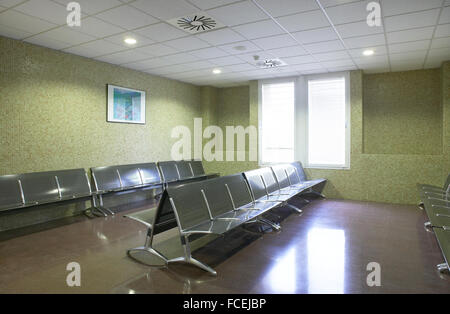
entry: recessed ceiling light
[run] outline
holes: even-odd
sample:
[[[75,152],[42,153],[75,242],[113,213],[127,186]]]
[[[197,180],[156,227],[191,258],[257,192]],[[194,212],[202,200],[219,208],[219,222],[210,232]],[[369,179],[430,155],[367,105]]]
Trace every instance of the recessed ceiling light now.
[[[128,37],[130,38],[125,38],[124,42],[129,45],[133,45],[137,43],[137,40],[133,38]]]
[[[374,51],[372,50],[365,50],[364,52],[363,50],[363,55],[366,56],[370,56],[374,54]]]
[[[214,69],[213,72],[215,74],[219,74],[223,72],[219,69]]]

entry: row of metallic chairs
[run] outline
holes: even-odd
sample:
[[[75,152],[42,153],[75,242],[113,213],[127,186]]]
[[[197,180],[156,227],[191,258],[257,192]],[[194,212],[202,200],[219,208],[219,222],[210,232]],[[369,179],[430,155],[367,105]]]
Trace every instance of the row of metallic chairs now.
[[[418,184],[418,188],[420,195],[421,202],[419,206],[425,210],[428,217],[429,221],[425,223],[425,228],[429,231],[434,232],[442,252],[445,262],[436,266],[440,272],[450,272],[450,175],[449,175],[443,187],[434,186],[428,185]]]
[[[174,186],[170,186],[164,191],[160,202],[156,210],[144,210],[124,216],[144,224],[147,228],[147,236],[144,246],[128,250],[129,256],[143,263],[150,265],[165,265],[175,262],[182,262],[192,264],[216,276],[215,270],[192,257],[190,242],[191,237],[208,234],[222,235],[229,231],[246,224],[259,223],[266,224],[276,230],[282,228],[278,224],[262,216],[275,208],[286,206],[299,213],[303,211],[288,202],[306,192],[321,195],[319,191],[327,181],[323,179],[308,181],[300,163],[293,164],[279,165],[268,168],[262,168],[242,173]],[[153,247],[153,238],[155,234],[176,227],[178,229],[185,255],[173,259],[169,259]]]
[[[77,169],[9,175],[0,176],[0,212],[4,212],[41,205],[64,202],[84,202],[90,199],[92,206],[86,210],[104,216],[108,213],[113,214],[111,210],[103,206],[103,195],[120,191],[159,186],[163,189],[169,184],[191,180],[204,179],[211,177],[205,174],[201,161],[166,161],[168,162],[150,163],[91,168],[93,190],[91,186],[91,181],[84,169]]]

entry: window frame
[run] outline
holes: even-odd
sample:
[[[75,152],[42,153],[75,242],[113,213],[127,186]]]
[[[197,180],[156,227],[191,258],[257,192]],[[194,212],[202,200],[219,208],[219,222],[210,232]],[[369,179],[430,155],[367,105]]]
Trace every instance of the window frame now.
[[[341,170],[350,170],[351,164],[351,125],[350,72],[340,72],[317,74],[307,75],[295,77],[288,77],[262,80],[258,80],[258,166],[270,166],[278,163],[262,162],[262,85],[271,84],[294,82],[294,88],[295,92],[294,97],[294,159],[299,160],[304,164],[305,168],[318,169]],[[308,81],[313,80],[343,78],[345,78],[345,114],[346,118],[345,151],[345,165],[311,164],[308,159],[309,153],[309,126]]]

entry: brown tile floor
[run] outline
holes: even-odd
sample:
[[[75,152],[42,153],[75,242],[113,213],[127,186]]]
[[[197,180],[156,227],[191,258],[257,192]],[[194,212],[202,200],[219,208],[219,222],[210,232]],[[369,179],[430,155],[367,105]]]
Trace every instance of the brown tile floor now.
[[[153,268],[137,263],[126,256],[126,249],[144,244],[145,229],[138,224],[121,217],[123,213],[108,218],[86,219],[52,229],[2,240],[0,244],[0,293],[450,293],[450,280],[446,277],[441,278],[434,266],[443,260],[433,234],[424,230],[425,213],[412,206],[394,205],[336,200],[316,200],[304,208],[304,214],[299,216],[284,209],[278,210],[283,218],[281,232],[261,234],[237,230],[230,232],[225,238],[218,238],[194,252],[194,256],[214,267],[219,274],[215,278],[188,265],[172,265],[168,268]],[[157,246],[168,256],[175,256],[179,248],[176,230],[171,230],[156,237]],[[69,289],[66,284],[66,265],[74,261],[80,263],[82,287]],[[381,266],[381,287],[369,288],[366,283],[366,265],[370,262],[378,262]]]

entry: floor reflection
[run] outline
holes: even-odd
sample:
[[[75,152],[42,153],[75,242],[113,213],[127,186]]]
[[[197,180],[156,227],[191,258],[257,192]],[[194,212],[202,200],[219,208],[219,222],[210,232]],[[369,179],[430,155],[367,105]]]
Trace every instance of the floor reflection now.
[[[297,266],[296,261],[296,255],[297,251],[295,247],[290,249],[276,261],[274,266],[272,267],[264,281],[267,281],[270,285],[272,291],[276,291],[278,293],[296,293]]]
[[[344,230],[329,229],[323,228],[314,228],[309,232],[307,237],[308,271],[308,293],[344,293],[345,263],[345,234]]]

